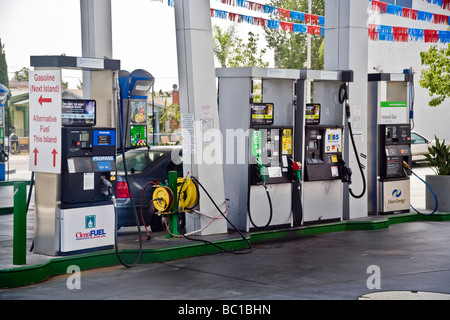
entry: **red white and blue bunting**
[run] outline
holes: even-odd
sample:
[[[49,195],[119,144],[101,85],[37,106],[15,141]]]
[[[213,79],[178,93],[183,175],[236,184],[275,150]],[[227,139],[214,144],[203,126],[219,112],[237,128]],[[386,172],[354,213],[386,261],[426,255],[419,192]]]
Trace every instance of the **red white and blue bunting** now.
[[[265,5],[256,2],[244,0],[215,0],[226,5],[242,8],[261,13],[277,16],[282,20],[276,20],[211,8],[210,13],[212,18],[223,19],[238,23],[244,23],[276,30],[320,36],[324,36],[325,17],[321,16]],[[450,43],[450,31],[401,27],[383,25],[369,24],[368,29],[369,39],[373,41],[414,42],[420,41],[426,43],[440,43],[445,44]],[[380,14],[389,14],[420,21],[424,21],[436,24],[445,25],[449,25],[450,20],[449,16],[417,10],[390,4],[380,1],[370,0],[369,9]],[[444,9],[450,9],[450,0],[422,0],[440,6]],[[169,6],[174,6],[174,0],[167,0]],[[152,0],[163,3],[165,0]],[[283,21],[285,20],[298,21],[296,22]]]
[[[319,26],[315,25],[309,25],[283,21],[267,19],[260,17],[249,16],[244,14],[234,13],[222,10],[215,9],[211,9],[211,18],[216,18],[228,20],[234,22],[241,23],[245,23],[258,26],[267,27],[265,28],[280,30],[297,33],[301,33],[320,36],[324,36],[324,27]]]
[[[449,16],[428,12],[413,9],[387,3],[380,1],[371,0],[371,10],[374,12],[384,13],[398,16],[415,20],[424,21],[436,24],[449,24]]]
[[[423,29],[410,28],[402,27],[396,27],[383,25],[369,24],[369,39],[375,41],[379,40],[382,41],[407,42],[413,42],[422,41],[425,43],[440,43],[445,44],[450,43],[450,31]]]
[[[439,6],[443,9],[445,9],[450,10],[450,0],[421,0],[427,2],[431,4]]]

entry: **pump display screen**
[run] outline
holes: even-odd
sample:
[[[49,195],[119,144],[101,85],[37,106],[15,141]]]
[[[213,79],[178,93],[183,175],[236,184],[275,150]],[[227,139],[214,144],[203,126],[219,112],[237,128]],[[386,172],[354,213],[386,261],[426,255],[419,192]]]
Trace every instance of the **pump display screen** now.
[[[308,148],[313,150],[318,149],[317,142],[317,140],[309,140]]]
[[[94,126],[96,123],[96,100],[86,100],[66,99],[62,99],[62,126]]]
[[[86,142],[87,140],[88,142],[90,137],[89,133],[81,133],[81,135],[80,140]]]
[[[147,136],[146,130],[146,126],[131,126],[130,130],[131,142],[131,146],[134,147],[143,146],[147,145],[147,140],[146,136]]]

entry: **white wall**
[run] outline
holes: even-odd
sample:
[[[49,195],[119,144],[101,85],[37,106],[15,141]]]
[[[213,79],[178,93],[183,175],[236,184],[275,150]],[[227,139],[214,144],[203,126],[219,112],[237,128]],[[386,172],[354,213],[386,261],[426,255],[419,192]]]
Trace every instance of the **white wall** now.
[[[401,42],[375,41],[369,40],[369,45],[368,72],[371,73],[377,72],[372,68],[380,66],[384,73],[398,73],[403,71],[403,69],[413,68],[415,72],[415,103],[414,107],[415,115],[415,130],[423,134],[430,139],[434,139],[434,135],[441,139],[445,139],[450,142],[450,132],[449,128],[450,120],[450,98],[445,100],[442,104],[437,107],[430,107],[428,103],[430,99],[428,92],[429,91],[419,86],[420,73],[423,68],[420,57],[420,52],[428,50],[432,44],[418,41],[402,43]],[[435,24],[386,14],[373,13],[369,11],[369,16],[368,23],[426,29],[447,30],[448,26]],[[413,0],[413,9],[447,15],[450,15],[450,11],[441,9],[438,6],[429,4],[421,0]],[[437,44],[440,48],[447,47],[447,45]]]

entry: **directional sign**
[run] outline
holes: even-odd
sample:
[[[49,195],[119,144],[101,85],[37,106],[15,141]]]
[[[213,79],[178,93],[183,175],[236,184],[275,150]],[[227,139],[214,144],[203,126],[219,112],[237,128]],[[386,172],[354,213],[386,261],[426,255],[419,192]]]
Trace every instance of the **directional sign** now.
[[[30,139],[30,149],[31,153],[29,165],[31,171],[51,173],[61,173],[61,108],[62,104],[61,75],[61,70],[38,70],[36,71],[30,71],[29,81],[29,85]]]

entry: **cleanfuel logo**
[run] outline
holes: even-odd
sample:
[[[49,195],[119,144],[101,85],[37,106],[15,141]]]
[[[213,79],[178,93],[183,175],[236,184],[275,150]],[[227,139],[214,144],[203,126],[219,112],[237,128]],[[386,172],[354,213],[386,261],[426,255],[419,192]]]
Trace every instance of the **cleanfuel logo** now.
[[[94,215],[89,215],[85,217],[85,229],[91,229],[96,227],[96,216]]]
[[[402,191],[399,189],[394,189],[392,193],[393,200],[391,199],[388,200],[388,203],[391,204],[397,204],[401,203],[401,204],[405,203],[406,199],[400,199],[400,198],[402,195]]]
[[[97,227],[96,219],[96,215],[88,215],[86,216],[85,217],[85,231],[81,231],[76,233],[75,236],[76,240],[82,240],[95,239],[102,238],[106,237],[106,231],[103,229],[96,229]]]

